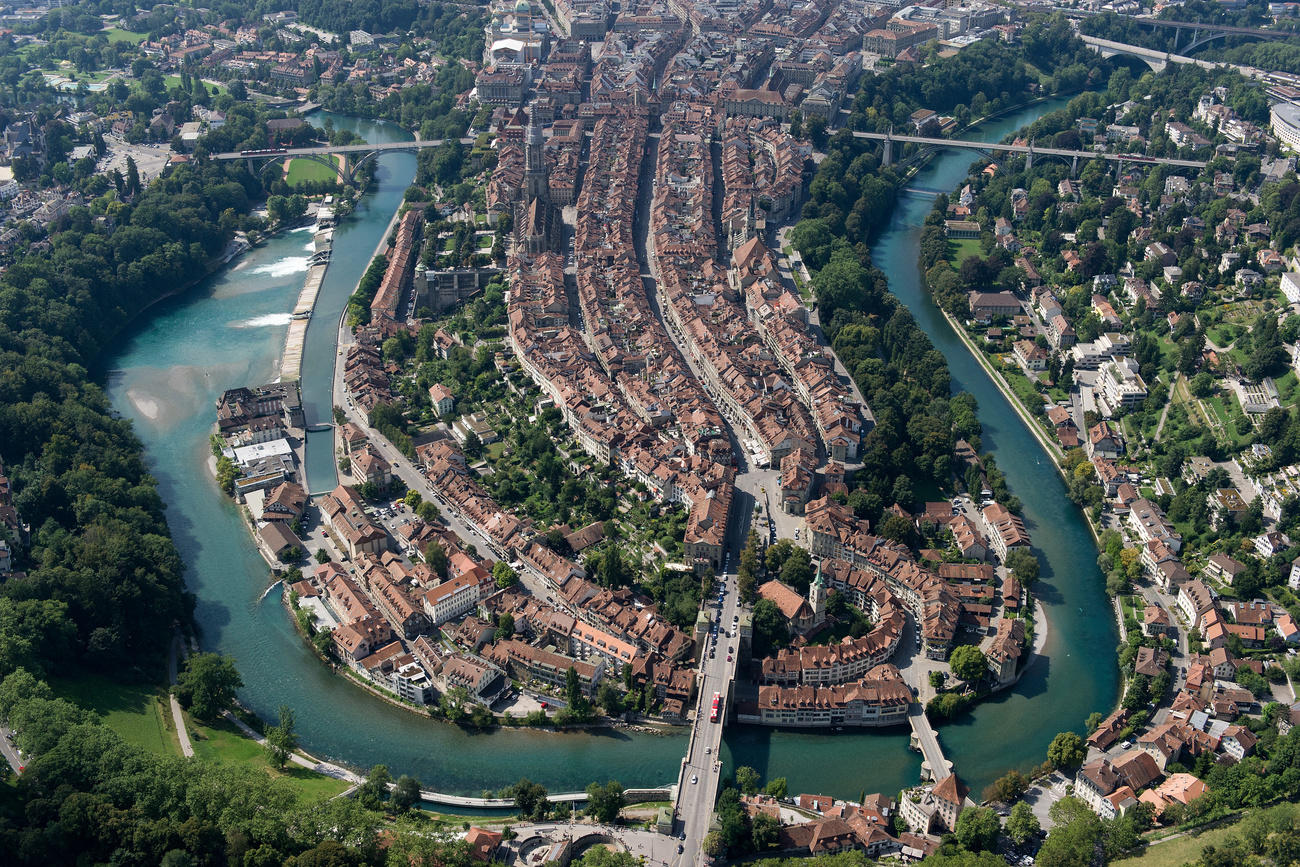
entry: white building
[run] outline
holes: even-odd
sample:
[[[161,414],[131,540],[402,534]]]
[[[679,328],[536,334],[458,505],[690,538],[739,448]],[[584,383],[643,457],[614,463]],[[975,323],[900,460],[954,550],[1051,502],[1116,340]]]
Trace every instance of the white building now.
[[[1147,386],[1138,372],[1138,365],[1131,359],[1113,359],[1102,365],[1097,382],[1097,388],[1108,410],[1108,416],[1114,416],[1124,409],[1128,409],[1139,405],[1146,400],[1148,393]]]
[[[423,607],[436,627],[474,609],[480,598],[480,586],[478,576],[471,571],[453,578],[426,591],[423,597]]]
[[[1287,272],[1282,274],[1281,278],[1280,287],[1288,302],[1292,304],[1300,304],[1300,272]]]
[[[1284,102],[1273,106],[1270,112],[1270,118],[1273,132],[1283,145],[1294,152],[1300,152],[1300,106]]]

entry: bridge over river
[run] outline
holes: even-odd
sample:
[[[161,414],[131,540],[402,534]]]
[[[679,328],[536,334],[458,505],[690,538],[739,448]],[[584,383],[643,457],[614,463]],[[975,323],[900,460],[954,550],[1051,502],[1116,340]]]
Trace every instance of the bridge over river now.
[[[852,135],[857,138],[884,142],[883,164],[890,165],[894,162],[893,143],[912,143],[920,145],[927,150],[937,148],[955,148],[973,150],[984,154],[1001,153],[1026,154],[1027,167],[1031,167],[1035,157],[1056,157],[1070,160],[1075,167],[1080,160],[1100,159],[1121,164],[1126,163],[1139,163],[1153,165],[1165,165],[1186,168],[1203,169],[1207,163],[1203,161],[1122,153],[1111,153],[1039,146],[1031,142],[1027,144],[1010,144],[981,141],[905,135],[890,132],[884,133],[853,131]]]

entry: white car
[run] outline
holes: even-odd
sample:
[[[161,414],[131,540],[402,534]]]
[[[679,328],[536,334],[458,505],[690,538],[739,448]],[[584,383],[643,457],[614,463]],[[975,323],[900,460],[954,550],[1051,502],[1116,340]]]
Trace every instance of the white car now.
[[[692,775],[691,780],[691,784],[695,784],[699,781],[697,775]]]

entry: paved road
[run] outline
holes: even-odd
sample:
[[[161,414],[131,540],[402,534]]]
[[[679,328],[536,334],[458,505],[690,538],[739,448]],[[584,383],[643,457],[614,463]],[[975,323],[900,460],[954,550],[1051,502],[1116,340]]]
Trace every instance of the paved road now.
[[[169,703],[174,724],[182,752],[185,757],[193,757],[195,754],[180,705],[174,693],[169,692]],[[180,635],[174,635],[169,656],[169,679],[172,684],[177,683],[178,669],[178,659],[183,650]]]
[[[951,775],[942,751],[938,743],[936,734],[930,725],[922,704],[915,702],[909,706],[908,717],[912,730],[917,737],[925,761],[929,763],[932,775],[937,782]]]
[[[699,686],[691,735],[680,775],[676,810],[683,823],[685,838],[685,852],[691,862],[702,863],[702,842],[708,831],[719,786],[722,767],[719,755],[725,721],[732,711],[739,644],[735,626],[740,609],[735,575],[723,573],[719,579],[720,594],[711,595],[703,607],[716,625],[716,631],[706,639],[698,674]],[[711,720],[714,694],[720,695],[720,709],[717,721]]]
[[[24,766],[23,762],[13,744],[13,733],[6,727],[0,726],[0,751],[8,763],[15,774],[21,773]]]
[[[703,609],[716,627],[704,643],[697,675],[697,698],[687,752],[682,763],[675,808],[683,836],[682,863],[704,863],[702,844],[710,826],[723,768],[718,754],[727,717],[733,712],[735,675],[739,661],[739,640],[735,625],[741,608],[735,575],[730,570],[733,555],[737,559],[748,528],[756,496],[762,484],[774,489],[776,479],[771,472],[754,473],[743,453],[734,419],[728,417],[726,404],[713,394],[703,373],[664,315],[657,290],[658,269],[649,217],[653,194],[659,135],[649,135],[640,175],[634,231],[634,240],[644,286],[652,310],[673,340],[682,358],[710,395],[728,425],[731,443],[739,464],[730,524],[726,538],[723,568],[719,572],[716,592],[703,601]],[[719,695],[718,720],[712,720],[713,695]]]

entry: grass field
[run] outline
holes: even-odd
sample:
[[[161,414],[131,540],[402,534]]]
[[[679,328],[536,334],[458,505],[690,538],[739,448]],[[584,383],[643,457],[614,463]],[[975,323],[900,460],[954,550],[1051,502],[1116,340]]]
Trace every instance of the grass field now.
[[[1242,815],[1226,824],[1209,829],[1201,833],[1191,833],[1168,842],[1151,845],[1139,856],[1111,862],[1112,865],[1125,865],[1129,867],[1176,867],[1196,861],[1205,846],[1221,847],[1228,837],[1233,836],[1243,839],[1243,828],[1257,827],[1255,816],[1260,811],[1255,810]],[[1266,825],[1285,820],[1295,821],[1300,805],[1289,803],[1282,803],[1263,809],[1264,816],[1260,817]]]
[[[1112,861],[1110,865],[1126,865],[1126,867],[1178,867],[1196,861],[1200,856],[1203,848],[1209,845],[1220,846],[1227,837],[1239,834],[1238,826],[1234,823],[1213,828],[1200,833],[1192,833],[1164,843],[1159,843],[1148,847],[1141,855],[1116,861]]]
[[[315,800],[336,795],[348,788],[346,783],[291,764],[282,772],[273,770],[262,746],[245,736],[232,724],[225,721],[212,725],[204,725],[191,720],[189,724],[196,757],[219,764],[245,764],[260,769],[269,775],[288,780],[302,799]]]
[[[172,724],[164,688],[156,685],[119,683],[106,678],[90,675],[72,679],[51,679],[51,685],[57,695],[68,699],[98,714],[104,723],[129,742],[154,753],[180,755],[179,743]]]
[[[115,27],[104,31],[110,43],[125,42],[129,42],[132,44],[138,44],[147,38],[147,33],[138,33]]]
[[[172,74],[164,76],[164,85],[167,90],[181,85],[181,76]],[[215,88],[218,95],[227,93],[228,91],[224,85],[215,84],[207,82],[203,82],[210,94]]]
[[[300,183],[330,182],[337,179],[337,170],[314,160],[299,158],[288,161],[287,184],[294,186]],[[337,167],[337,156],[331,157]]]
[[[979,239],[968,239],[950,240],[950,253],[949,260],[955,267],[959,267],[964,260],[971,256],[983,256],[983,249]]]

